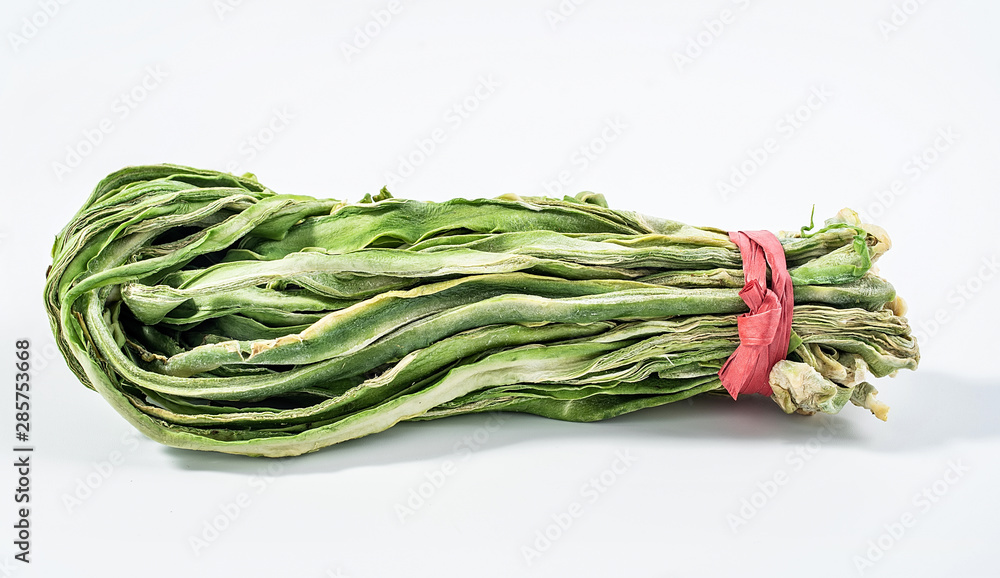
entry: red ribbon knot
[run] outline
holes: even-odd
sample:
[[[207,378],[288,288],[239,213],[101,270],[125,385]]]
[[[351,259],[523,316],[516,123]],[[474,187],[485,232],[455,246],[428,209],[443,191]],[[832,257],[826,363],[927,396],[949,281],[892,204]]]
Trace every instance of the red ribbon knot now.
[[[783,248],[775,235],[767,231],[738,231],[729,233],[730,238],[739,248],[743,262],[745,284],[739,295],[751,311],[737,317],[740,344],[719,372],[720,381],[735,400],[740,393],[757,393],[770,396],[772,392],[767,378],[773,365],[786,357],[791,331],[792,312],[794,304],[792,282],[787,270]],[[771,286],[767,286],[767,266],[771,268]]]

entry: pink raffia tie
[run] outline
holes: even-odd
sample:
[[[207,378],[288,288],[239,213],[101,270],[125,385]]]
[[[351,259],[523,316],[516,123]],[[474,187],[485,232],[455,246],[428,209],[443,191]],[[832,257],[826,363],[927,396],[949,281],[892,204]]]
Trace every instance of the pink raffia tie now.
[[[772,366],[786,357],[791,333],[792,314],[794,302],[792,282],[787,270],[783,248],[775,235],[768,231],[738,231],[729,233],[730,238],[740,249],[746,283],[739,294],[751,311],[737,317],[740,344],[719,371],[720,381],[734,399],[741,393],[756,393],[770,396],[772,392],[768,378]],[[767,265],[771,268],[771,287],[767,286]]]

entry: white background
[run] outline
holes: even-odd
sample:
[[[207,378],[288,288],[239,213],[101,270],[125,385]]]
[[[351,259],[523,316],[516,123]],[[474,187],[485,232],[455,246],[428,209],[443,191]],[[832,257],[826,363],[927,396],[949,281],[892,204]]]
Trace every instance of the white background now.
[[[0,352],[12,381],[14,339],[30,338],[33,350],[32,564],[13,561],[14,471],[0,474],[0,576],[353,576],[852,576],[963,576],[996,576],[998,453],[997,298],[1000,52],[996,33],[1000,4],[985,1],[701,2],[457,2],[404,0],[384,26],[388,1],[343,3],[242,1],[87,2],[5,1],[0,52],[2,322]],[[879,267],[911,305],[910,321],[922,332],[922,368],[876,383],[892,410],[887,424],[851,405],[835,418],[786,416],[768,399],[695,400],[595,424],[572,424],[514,415],[497,427],[483,415],[407,425],[307,456],[278,462],[175,450],[138,438],[98,395],[80,386],[55,352],[40,295],[52,240],[103,176],[125,165],[166,162],[251,173],[277,192],[356,200],[378,190],[411,154],[417,167],[390,187],[395,196],[423,199],[543,193],[564,172],[565,192],[599,191],[616,207],[725,229],[794,229],[806,223],[812,204],[822,219],[849,205],[888,229],[895,245]],[[13,439],[13,394],[0,407],[0,439]],[[397,508],[422,489],[429,497],[401,522]],[[726,197],[719,189],[739,171],[751,174]],[[552,526],[575,502],[580,510],[563,531]],[[445,136],[422,158],[416,142],[435,134]],[[605,473],[602,494],[587,485]],[[235,521],[219,517],[239,501]],[[535,544],[547,528],[557,539]],[[524,548],[540,548],[529,565]],[[422,483],[444,476],[439,489]],[[914,497],[929,488],[934,501]]]

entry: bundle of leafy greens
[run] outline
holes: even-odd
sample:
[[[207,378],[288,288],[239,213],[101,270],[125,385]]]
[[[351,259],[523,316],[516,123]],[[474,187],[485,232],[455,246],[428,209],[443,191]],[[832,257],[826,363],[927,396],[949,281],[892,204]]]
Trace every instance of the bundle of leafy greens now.
[[[737,315],[748,311],[738,292],[744,286],[741,255],[725,232],[608,208],[602,196],[588,193],[562,199],[516,196],[435,203],[392,198],[386,190],[353,203],[273,193],[252,177],[170,165],[130,167],[107,176],[56,239],[45,289],[45,304],[59,346],[73,372],[148,437],[175,447],[264,456],[296,455],[387,429],[398,422],[485,411],[524,412],[563,420],[594,421],[703,394],[726,394],[716,373],[738,346]],[[865,374],[881,377],[918,364],[918,350],[893,287],[874,273],[873,264],[890,246],[885,232],[845,209],[820,228],[779,235],[795,290],[789,355],[770,372],[773,398],[786,413],[837,412],[850,401],[884,419],[886,410]]]

